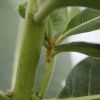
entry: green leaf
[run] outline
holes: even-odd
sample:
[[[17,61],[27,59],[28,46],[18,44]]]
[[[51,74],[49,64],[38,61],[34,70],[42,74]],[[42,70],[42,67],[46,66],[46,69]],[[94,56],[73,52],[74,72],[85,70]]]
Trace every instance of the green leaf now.
[[[50,15],[48,20],[49,20],[48,24],[49,28],[48,26],[49,30],[48,28],[50,35],[51,33],[54,37],[55,34],[59,34],[63,32],[61,31],[63,31],[65,27],[64,27],[66,24],[68,20],[68,11],[67,10],[69,9],[65,8],[60,8],[62,9],[58,9],[56,10]]]
[[[58,41],[62,41],[63,40],[69,36],[79,34],[85,32],[87,32],[95,30],[100,29],[100,11],[92,9],[86,9],[84,10],[78,14],[70,21],[69,22],[63,34],[59,39]]]
[[[84,42],[71,42],[73,43],[62,44],[64,45],[59,45],[54,48],[54,55],[59,53],[66,52],[77,52],[85,54],[89,56],[100,58],[100,44],[96,44]]]
[[[77,97],[91,95],[93,95],[100,94],[100,59],[92,58],[89,57],[85,59],[75,66],[70,73],[66,81],[65,86],[62,90],[58,97],[58,98],[62,98]],[[90,100],[89,98],[88,100]]]
[[[86,9],[84,10],[77,15],[69,22],[67,28],[66,26],[67,30],[68,30],[72,29],[76,27],[86,23],[87,26],[88,22],[89,21],[90,21],[97,17],[100,17],[100,11],[92,9]],[[85,30],[83,30],[81,29],[82,32],[87,32],[88,31],[95,30],[95,27],[98,27],[96,26],[92,29],[93,28],[89,29],[89,27]],[[76,32],[72,34],[70,33],[67,35],[72,35],[77,34],[81,32],[80,31],[78,32],[77,30],[77,33]],[[91,24],[90,27],[92,27]],[[100,21],[99,22],[100,24]],[[99,26],[99,28],[100,28],[100,27]]]
[[[74,17],[83,10],[79,7],[68,7],[68,20],[70,20]]]
[[[21,17],[24,18],[25,18],[25,12],[26,10],[27,2],[25,2],[18,5],[18,11]]]

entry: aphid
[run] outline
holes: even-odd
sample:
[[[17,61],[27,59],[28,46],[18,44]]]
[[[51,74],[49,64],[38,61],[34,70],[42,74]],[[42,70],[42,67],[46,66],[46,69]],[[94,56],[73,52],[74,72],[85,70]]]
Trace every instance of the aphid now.
[[[49,34],[48,36],[45,32],[45,38],[44,45],[46,48],[47,49],[46,54],[46,63],[49,63],[50,61],[50,59],[52,55],[52,51],[56,44],[57,39],[58,39],[61,34],[62,33],[59,33],[53,36],[53,37]]]
[[[49,63],[50,61],[50,59],[52,55],[52,51],[55,46],[56,39],[54,38],[52,38],[48,40],[48,45],[46,53],[46,63]]]

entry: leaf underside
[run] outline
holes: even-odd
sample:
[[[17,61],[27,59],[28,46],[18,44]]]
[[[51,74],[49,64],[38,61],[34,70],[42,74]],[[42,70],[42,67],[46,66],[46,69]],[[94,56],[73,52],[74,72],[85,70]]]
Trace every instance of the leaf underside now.
[[[64,27],[66,24],[68,20],[68,13],[67,8],[60,8],[62,9],[58,9],[51,13],[51,15],[49,15],[47,22],[48,20],[48,22],[46,26],[46,30],[48,31],[46,31],[48,35],[48,37],[52,36],[52,37],[56,35],[60,35],[64,29]]]
[[[84,10],[79,13],[74,17],[70,20],[66,26],[66,27],[63,33],[62,34],[62,35],[59,39],[59,41],[62,41],[68,37],[68,36],[75,35],[82,33],[89,32],[95,30],[100,29],[100,11],[88,8]]]
[[[59,53],[66,52],[77,52],[85,54],[89,56],[96,57],[96,58],[100,58],[100,44],[97,44],[85,42],[74,42],[70,43],[59,45],[54,48],[54,55]]]
[[[66,85],[65,86],[62,90],[58,97],[61,98],[77,97],[83,96],[92,95],[100,94],[100,59],[90,58],[91,57],[87,58],[82,61],[73,68],[68,77],[66,81]]]

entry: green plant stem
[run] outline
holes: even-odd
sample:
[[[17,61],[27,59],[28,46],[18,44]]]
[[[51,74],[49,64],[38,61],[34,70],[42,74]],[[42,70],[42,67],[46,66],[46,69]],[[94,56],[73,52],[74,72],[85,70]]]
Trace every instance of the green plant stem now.
[[[37,2],[36,1],[38,0],[29,0],[28,5],[26,9],[26,14],[24,22],[24,27],[22,32],[23,34],[23,38],[21,46],[21,50],[20,51],[18,64],[17,75],[15,84],[14,89],[13,100],[30,100],[34,91],[35,94],[34,87],[36,73],[36,70],[37,68],[40,55],[41,47],[44,35],[44,24],[42,24],[40,25],[35,23],[33,19],[33,15],[36,9]]]
[[[10,97],[6,96],[5,93],[4,94],[1,90],[0,92],[0,100],[11,100]]]
[[[34,20],[37,22],[41,22],[54,10],[58,8],[70,6],[76,6],[87,7],[91,8],[98,9],[100,10],[100,2],[99,4],[98,0],[46,0],[44,4],[41,6],[39,8],[37,12],[34,17]]]
[[[45,74],[42,82],[41,85],[38,96],[41,98],[43,98],[44,97],[49,85],[51,77],[52,77],[53,71],[55,67],[56,59],[56,57],[51,57],[50,61],[47,65],[45,69]]]
[[[54,5],[53,4],[52,0],[48,0],[48,3],[46,0],[44,4],[41,5],[43,6],[40,6],[37,12],[34,16],[34,20],[39,23],[40,22],[42,22],[53,10],[53,8],[54,10],[56,6]]]

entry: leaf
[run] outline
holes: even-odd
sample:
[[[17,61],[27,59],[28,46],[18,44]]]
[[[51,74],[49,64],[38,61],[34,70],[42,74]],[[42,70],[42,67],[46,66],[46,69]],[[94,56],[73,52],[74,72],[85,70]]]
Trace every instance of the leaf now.
[[[79,7],[68,7],[68,20],[70,20],[74,17],[83,10]]]
[[[85,42],[71,42],[73,43],[62,44],[64,45],[59,45],[54,48],[54,55],[59,53],[66,52],[77,52],[85,54],[89,56],[100,58],[100,44],[89,43]]]
[[[68,20],[68,13],[67,8],[60,8],[62,9],[58,9],[53,12],[50,16],[48,20],[50,21],[48,22],[49,28],[48,26],[49,30],[48,28],[50,35],[51,33],[54,37],[55,34],[59,34],[63,32],[61,31],[63,31],[65,27],[64,27]]]
[[[27,3],[28,2],[24,2],[24,3],[21,4],[21,2],[18,6],[18,11],[21,17],[24,18],[25,18],[25,14]]]
[[[64,32],[63,33],[63,34],[59,40],[60,41],[61,41],[68,37],[69,36],[79,34],[85,32],[87,32],[95,30],[100,29],[100,11],[92,9],[86,9],[84,10],[78,14],[73,18],[72,18],[71,22],[70,20]]]
[[[100,94],[100,59],[92,58],[89,57],[85,59],[75,66],[70,73],[66,81],[66,85],[65,86],[62,90],[58,97],[58,98],[62,98],[77,97],[91,95],[93,95]]]
[[[92,9],[86,9],[84,10],[77,15],[68,23],[67,30],[69,30],[78,26],[85,23],[88,23],[88,21],[92,20],[97,17],[99,16],[100,18],[100,11]],[[88,30],[88,28],[84,31],[86,32],[87,31],[92,31],[90,30]],[[71,35],[73,34],[68,34]],[[93,30],[95,29],[91,29]],[[83,30],[82,32],[84,32]],[[74,34],[76,34],[75,32]],[[100,24],[100,21],[99,22]],[[91,26],[90,25],[90,27],[91,27]],[[97,27],[97,26],[96,25],[96,27]],[[100,27],[99,26],[99,28],[100,28]]]

